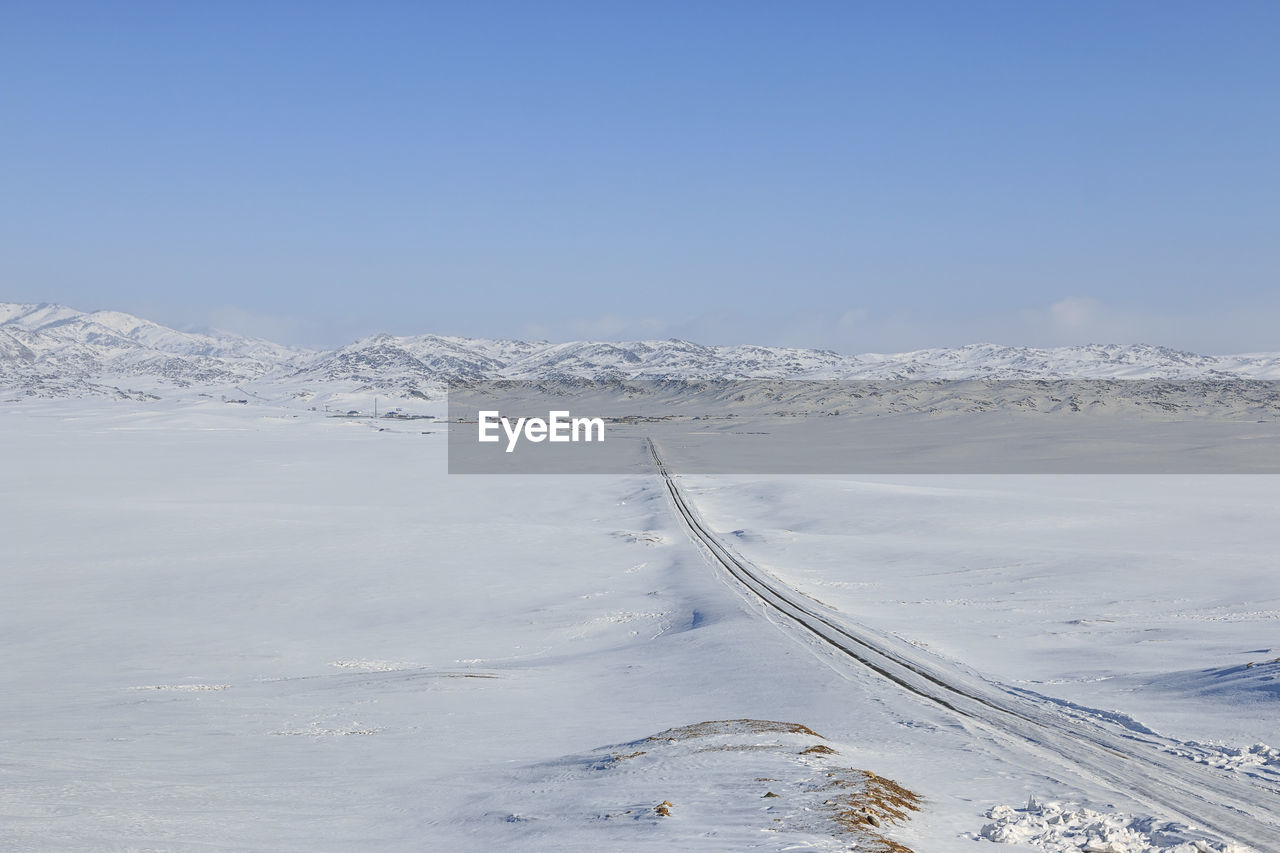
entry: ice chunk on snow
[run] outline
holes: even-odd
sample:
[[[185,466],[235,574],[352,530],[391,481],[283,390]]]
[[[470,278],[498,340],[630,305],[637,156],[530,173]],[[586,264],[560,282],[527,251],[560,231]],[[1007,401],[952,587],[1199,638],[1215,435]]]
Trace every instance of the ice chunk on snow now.
[[[986,815],[991,822],[982,827],[978,836],[993,842],[1031,846],[1049,853],[1183,853],[1250,853],[1250,848],[1228,842],[1214,842],[1187,825],[1146,817],[1137,817],[1120,813],[1103,813],[1084,808],[1072,809],[1057,803],[1038,803],[1032,795],[1025,809],[1017,809],[1008,805],[994,806]]]

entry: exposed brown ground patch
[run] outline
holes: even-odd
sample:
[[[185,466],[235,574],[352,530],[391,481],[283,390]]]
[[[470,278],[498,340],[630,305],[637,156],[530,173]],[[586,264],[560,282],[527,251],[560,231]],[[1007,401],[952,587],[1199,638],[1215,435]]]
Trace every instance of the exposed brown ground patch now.
[[[771,817],[779,832],[788,828],[831,833],[848,841],[866,853],[914,853],[911,849],[884,834],[908,820],[921,809],[921,797],[895,781],[869,771],[828,763],[825,782],[816,780],[808,789],[779,793],[780,789],[762,790],[760,796],[773,802],[790,803],[802,806],[810,817],[801,819],[794,811],[787,818]],[[660,745],[700,738],[768,734],[797,735],[822,741],[826,739],[807,726],[796,723],[751,719],[707,721],[669,729],[639,741],[635,745],[654,744],[648,749],[626,754],[614,754],[614,760],[619,761],[660,750]],[[696,752],[749,752],[770,751],[793,755],[827,757],[839,755],[839,751],[825,743],[812,743],[797,753],[795,743],[756,743],[734,740],[727,743],[715,743],[698,748]],[[755,782],[777,782],[773,777],[756,777]],[[655,811],[664,816],[671,810],[668,802],[665,809]],[[805,799],[813,806],[803,807]]]
[[[898,824],[910,819],[911,813],[921,810],[921,797],[892,780],[868,771],[853,769],[830,774],[832,780],[828,787],[843,789],[847,791],[829,802],[834,811],[833,820],[842,833],[856,836],[860,848],[877,853],[912,853],[911,849],[883,835],[881,828]]]
[[[668,729],[645,739],[649,741],[678,740],[715,735],[724,735],[742,733],[767,733],[771,732],[797,734],[802,734],[822,739],[816,732],[801,724],[751,719],[736,719],[734,720],[710,721]]]

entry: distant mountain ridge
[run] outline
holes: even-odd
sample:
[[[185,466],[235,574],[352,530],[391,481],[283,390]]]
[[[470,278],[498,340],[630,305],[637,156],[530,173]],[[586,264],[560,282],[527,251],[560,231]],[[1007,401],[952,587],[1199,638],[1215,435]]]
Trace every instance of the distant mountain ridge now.
[[[262,340],[227,333],[205,334],[178,331],[128,314],[112,311],[81,312],[64,306],[48,304],[31,305],[0,303],[0,387],[35,396],[75,396],[90,394],[134,396],[130,389],[136,385],[144,393],[162,387],[227,386],[293,371],[314,357],[312,353]]]
[[[832,351],[746,345],[710,346],[679,340],[658,341],[537,343],[431,335],[407,336],[375,335],[329,351],[306,350],[230,333],[186,333],[116,311],[81,312],[61,305],[0,303],[0,386],[6,399],[22,396],[161,396],[182,389],[251,387],[270,397],[283,392],[295,397],[318,394],[331,387],[391,394],[420,394],[446,380],[591,378],[596,379],[1032,379],[1087,378],[1130,379],[1280,379],[1280,353],[1207,356],[1151,345],[1091,345],[1043,349],[982,344],[890,354],[843,355]]]

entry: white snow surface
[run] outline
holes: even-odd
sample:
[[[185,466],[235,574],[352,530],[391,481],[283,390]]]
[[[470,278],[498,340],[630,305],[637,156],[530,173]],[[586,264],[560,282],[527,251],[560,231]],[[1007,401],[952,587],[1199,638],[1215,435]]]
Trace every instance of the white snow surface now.
[[[1280,589],[1275,582],[1280,542],[1280,477],[1268,475],[1110,476],[957,475],[850,477],[688,477],[686,487],[707,520],[742,553],[793,587],[866,624],[1026,693],[1043,694],[1072,710],[1140,732],[1149,728],[1177,739],[1177,751],[1208,764],[1265,775],[1280,784],[1280,763],[1266,743],[1278,743],[1276,710],[1280,695]],[[1224,752],[1208,743],[1235,744]]]
[[[194,395],[184,400],[30,399],[0,406],[7,475],[0,483],[4,552],[0,629],[7,653],[0,692],[0,848],[16,850],[815,850],[874,849],[872,836],[843,834],[832,821],[852,788],[831,786],[868,770],[921,795],[921,812],[876,830],[919,853],[1003,849],[1146,851],[1233,850],[1231,838],[967,723],[779,623],[711,563],[675,518],[656,476],[451,476],[445,473],[445,432],[428,421],[341,419],[256,399],[244,407]],[[1276,560],[1280,483],[1277,477],[683,477],[680,481],[716,534],[787,585],[959,672],[987,679],[1061,714],[1152,744],[1177,761],[1248,784],[1263,805],[1280,793]]]
[[[1118,813],[1104,814],[1086,808],[1072,809],[1057,803],[1039,804],[1032,799],[1021,810],[1004,804],[991,809],[986,816],[992,821],[982,827],[980,837],[1002,844],[1009,844],[1056,853],[1208,853],[1241,853],[1245,848],[1231,842],[1217,843],[1200,838],[1185,824],[1146,817],[1138,818]]]

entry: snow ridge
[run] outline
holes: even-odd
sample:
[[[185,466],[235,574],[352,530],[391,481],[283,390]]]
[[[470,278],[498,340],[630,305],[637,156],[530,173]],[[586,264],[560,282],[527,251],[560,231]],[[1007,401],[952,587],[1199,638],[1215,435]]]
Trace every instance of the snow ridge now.
[[[832,351],[748,345],[710,346],[679,340],[616,342],[585,341],[557,343],[480,339],[436,335],[400,336],[378,334],[330,351],[307,350],[224,332],[202,333],[179,331],[117,311],[82,312],[61,305],[0,303],[0,388],[8,396],[157,396],[187,387],[236,388],[249,382],[302,395],[313,384],[343,383],[351,390],[417,395],[443,381],[499,378],[552,380],[569,378],[678,380],[729,379],[1043,379],[1088,378],[1127,379],[1280,379],[1280,352],[1209,357],[1153,345],[1092,345],[1042,349],[985,343],[890,354],[843,355]]]

